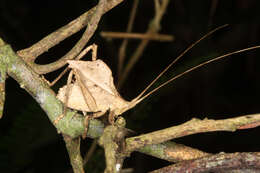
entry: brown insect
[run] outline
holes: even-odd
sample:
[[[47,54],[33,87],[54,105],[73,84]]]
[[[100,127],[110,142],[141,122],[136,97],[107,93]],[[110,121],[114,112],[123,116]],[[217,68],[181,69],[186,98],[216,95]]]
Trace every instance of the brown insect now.
[[[103,115],[109,110],[111,113],[109,119],[112,124],[114,117],[119,115],[135,106],[139,102],[138,98],[134,99],[130,102],[123,99],[117,91],[114,84],[112,73],[109,67],[101,60],[96,58],[96,45],[91,45],[82,52],[80,56],[81,57],[91,49],[93,50],[92,61],[68,60],[69,68],[73,69],[72,70],[69,75],[68,80],[68,84],[58,90],[57,98],[63,102],[67,107],[81,111],[85,114],[85,112],[92,112],[94,118],[99,117]],[[75,80],[72,80],[73,75],[75,76]]]

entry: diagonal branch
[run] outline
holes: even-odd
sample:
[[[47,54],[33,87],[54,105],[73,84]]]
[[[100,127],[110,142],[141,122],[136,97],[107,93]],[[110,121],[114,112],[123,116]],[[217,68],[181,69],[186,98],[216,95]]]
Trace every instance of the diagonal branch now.
[[[76,33],[86,26],[94,14],[97,8],[97,6],[96,6],[91,9],[80,16],[66,25],[45,37],[41,40],[30,47],[19,51],[17,52],[19,56],[23,57],[26,61],[34,61],[38,56],[47,51],[51,48],[58,44],[62,41],[74,34]],[[104,11],[105,12],[107,12],[122,2],[124,0],[109,0],[106,5]]]
[[[15,53],[9,45],[5,45],[0,48],[0,68],[6,68],[8,75],[15,79],[20,85],[24,89],[38,102],[41,107],[47,114],[52,123],[57,118],[63,113],[63,105],[56,97],[56,95],[42,79],[18,56]],[[58,132],[61,132],[70,136],[73,138],[81,135],[84,131],[84,122],[82,116],[71,111],[68,111],[65,117],[61,120],[59,122],[55,127],[57,128]]]
[[[122,70],[125,59],[126,52],[126,48],[128,44],[128,39],[124,39],[119,49],[118,56],[118,69],[117,74],[119,77],[119,79],[122,71]],[[128,22],[128,24],[126,32],[129,33],[132,31],[134,21],[136,16],[138,4],[139,4],[139,0],[134,0],[133,5],[131,10],[130,15]]]
[[[98,25],[98,23],[102,15],[109,10],[123,1],[124,0],[113,0],[108,3],[104,3],[107,1],[100,1],[98,5],[87,12],[67,25],[59,29],[53,33],[49,35],[34,45],[29,48],[19,51],[18,52],[19,56],[23,57],[34,70],[39,74],[43,74],[51,72],[60,68],[66,64],[66,60],[72,59],[79,54],[94,33]],[[85,31],[82,37],[74,47],[65,55],[59,60],[49,64],[45,65],[39,65],[34,63],[34,60],[40,55],[52,47],[56,45],[61,41],[67,38],[78,31],[86,25],[88,26]]]

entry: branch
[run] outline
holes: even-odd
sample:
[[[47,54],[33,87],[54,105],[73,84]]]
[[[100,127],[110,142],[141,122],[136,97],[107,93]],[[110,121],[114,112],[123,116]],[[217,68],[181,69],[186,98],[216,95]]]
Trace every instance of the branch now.
[[[27,61],[27,60],[32,61],[40,55],[61,42],[72,35],[76,33],[86,26],[94,14],[97,8],[97,6],[94,7],[77,18],[61,28],[45,37],[41,40],[35,44],[28,48],[18,51],[18,55],[22,57]],[[105,7],[104,12],[107,12],[122,2],[124,0],[108,0],[107,4]]]
[[[104,129],[104,133],[102,135],[99,139],[99,143],[104,149],[106,161],[106,168],[104,172],[107,173],[115,173],[118,171],[116,167],[117,162],[116,159],[116,155],[118,150],[118,146],[116,142],[115,141],[116,136],[118,129],[117,127],[113,125],[109,125]]]
[[[215,155],[209,156],[204,157],[199,159],[186,161],[176,164],[172,165],[150,172],[151,173],[164,173],[173,172],[177,173],[188,172],[213,172],[222,173],[226,172],[233,171],[241,173],[248,172],[259,172],[260,168],[260,153],[258,152],[254,152],[250,153],[234,153],[230,154],[224,153],[220,153]]]
[[[174,142],[168,142],[170,141],[163,143],[159,144],[155,144],[147,145],[137,150],[136,151],[161,159],[166,160],[170,162],[179,162],[181,161],[195,159],[206,156],[211,155],[211,154],[201,151],[197,149],[192,148],[181,144],[178,144]]]
[[[143,53],[149,42],[149,40],[145,40],[147,39],[143,40],[142,40],[131,57],[124,70],[123,71],[122,75],[119,74],[119,85],[118,83],[119,88],[121,88],[123,84],[129,73],[133,67],[139,59]],[[160,29],[160,22],[163,16],[166,11],[167,7],[169,3],[169,0],[163,0],[160,5],[159,0],[155,0],[155,15],[153,19],[151,21],[148,30],[147,28],[146,34],[152,34],[150,35],[157,33]]]
[[[4,109],[5,95],[5,88],[6,74],[6,70],[7,70],[5,65],[1,66],[0,67],[0,119],[2,118]],[[0,47],[3,46],[4,46],[5,42],[4,44],[3,39],[2,41],[0,37]]]
[[[20,57],[18,57],[9,45],[5,45],[0,47],[0,68],[6,68],[8,75],[15,79],[20,85],[24,89],[34,98],[45,112],[52,123],[63,113],[63,103],[59,101],[56,97],[55,93],[49,88],[48,84],[46,84],[44,80],[41,79],[39,75],[34,72]],[[85,128],[84,123],[84,118],[79,114],[75,114],[77,113],[71,110],[67,112],[66,116],[59,121],[55,126],[58,131],[69,136],[73,138],[77,137],[83,134]],[[103,130],[104,125],[100,121],[92,120],[89,127],[88,136],[95,138],[99,132]]]
[[[245,129],[245,127],[249,127],[250,128],[255,127],[260,125],[260,114],[253,114],[251,115],[247,115],[239,117],[221,120],[211,120],[206,118],[203,120],[198,119],[194,118],[191,120],[181,125],[175,126],[161,130],[160,130],[146,134],[135,137],[133,137],[126,139],[126,150],[129,151],[133,151],[146,145],[157,144],[174,139],[180,137],[187,136],[193,134],[209,132],[218,131],[230,131],[234,132],[238,129]],[[251,127],[250,124],[254,124]]]
[[[107,173],[114,173],[121,172],[122,165],[123,165],[124,158],[128,155],[123,153],[124,143],[124,139],[127,132],[125,128],[124,128],[126,124],[125,119],[121,117],[119,117],[113,125],[110,125],[105,128],[103,133],[98,142],[104,148],[106,161],[106,168],[104,172]]]
[[[80,153],[80,137],[73,139],[70,137],[63,135],[63,138],[66,144],[66,147],[70,157],[70,162],[72,166],[74,173],[84,173],[84,167],[83,160]]]
[[[62,114],[63,110],[63,104],[56,98],[55,94],[43,80],[19,57],[15,53],[9,45],[5,45],[0,47],[0,68],[7,68],[7,73],[19,83],[21,87],[27,91],[38,103],[45,112],[52,123],[57,118]],[[59,132],[74,138],[81,136],[84,132],[85,127],[84,124],[84,119],[81,114],[76,114],[75,112],[68,110],[66,116],[59,121],[55,126]],[[151,155],[159,158],[171,161],[180,160],[180,158],[174,158],[175,156],[171,154],[170,150],[166,150],[168,145],[160,144],[156,145],[147,146],[143,149],[138,150],[143,153],[150,154],[152,149],[155,147],[161,148],[160,152],[156,153],[155,150]],[[90,120],[87,135],[87,137],[93,138],[97,138],[101,136],[103,132],[104,128],[104,124],[100,121],[95,119]],[[178,143],[171,146],[173,147],[178,147]],[[165,154],[161,153],[165,150]],[[1,38],[0,41],[1,44]]]
[[[8,74],[18,82],[22,88],[26,90],[38,103],[45,112],[52,123],[62,114],[63,110],[63,104],[57,99],[55,94],[43,80],[18,56],[15,53],[9,45],[5,45],[0,47],[0,68],[6,68]],[[84,124],[84,119],[81,114],[76,114],[75,112],[68,110],[66,116],[59,121],[55,126],[59,132],[74,138],[81,136],[84,132],[85,127]],[[177,160],[181,160],[178,156],[172,155],[170,151],[179,146],[178,144],[171,144],[172,149],[168,149],[167,146],[170,146],[170,144],[159,144],[155,145],[147,146],[142,149],[140,147],[139,151],[143,153],[150,154],[156,157],[167,160],[172,161]],[[93,138],[97,138],[101,136],[103,132],[104,128],[104,124],[100,121],[96,119],[90,120],[87,135],[87,137]],[[161,149],[157,154],[154,150],[151,154],[151,152],[156,147]],[[179,149],[183,148],[183,151],[185,151],[184,147],[179,147]],[[163,155],[162,152],[166,152]],[[0,38],[0,43],[2,41]],[[182,152],[179,150],[180,154]],[[194,158],[193,156],[189,158]]]
[[[121,76],[119,75],[121,74],[124,62],[126,53],[126,48],[128,43],[128,39],[124,39],[119,49],[118,54],[118,64],[117,75]],[[126,32],[129,33],[132,31],[134,21],[136,16],[138,4],[139,4],[139,0],[134,0],[132,8],[130,14],[129,18]]]
[[[160,34],[156,33],[152,34],[146,33],[145,34],[139,33],[133,33],[117,32],[104,32],[104,31],[99,34],[103,37],[114,38],[119,38],[136,39],[145,39],[149,40],[164,41],[173,41],[174,37],[172,35]]]
[[[55,32],[46,37],[34,45],[29,48],[19,51],[18,52],[19,56],[23,57],[34,70],[39,74],[43,74],[51,72],[60,68],[66,64],[66,60],[72,59],[79,54],[94,33],[98,25],[98,23],[102,15],[107,11],[111,9],[115,6],[122,2],[124,0],[118,0],[108,1],[111,3],[105,3],[106,1],[101,0],[96,8],[93,8],[75,20],[71,22],[67,25],[61,28]],[[39,65],[34,63],[34,61],[38,56],[57,44],[61,41],[70,36],[78,31],[86,25],[88,25],[82,37],[72,49],[65,55],[57,61],[46,65]]]

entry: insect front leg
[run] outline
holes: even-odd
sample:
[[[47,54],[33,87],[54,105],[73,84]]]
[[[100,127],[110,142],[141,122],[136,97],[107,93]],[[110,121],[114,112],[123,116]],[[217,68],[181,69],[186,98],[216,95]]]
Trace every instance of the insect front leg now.
[[[70,94],[71,88],[70,84],[72,83],[73,72],[72,70],[69,74],[67,82],[67,89],[65,95],[64,107],[63,112],[59,117],[54,120],[54,124],[56,124],[65,116],[67,112],[67,108],[69,96]]]

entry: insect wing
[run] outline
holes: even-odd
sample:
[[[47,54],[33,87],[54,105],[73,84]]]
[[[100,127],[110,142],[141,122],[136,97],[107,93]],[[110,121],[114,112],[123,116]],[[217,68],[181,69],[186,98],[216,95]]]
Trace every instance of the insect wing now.
[[[88,81],[88,80],[92,82],[104,90],[113,95],[118,95],[118,93],[114,85],[112,73],[110,69],[102,60],[90,61],[81,61],[69,60],[68,63],[69,63],[69,67],[77,70],[80,72],[81,78],[84,83]]]

